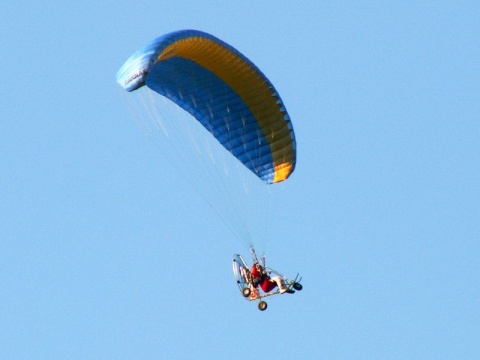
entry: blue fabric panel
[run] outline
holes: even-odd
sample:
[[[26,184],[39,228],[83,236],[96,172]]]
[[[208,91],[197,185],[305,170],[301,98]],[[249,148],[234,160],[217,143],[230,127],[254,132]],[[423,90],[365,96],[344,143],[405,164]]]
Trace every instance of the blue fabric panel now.
[[[152,67],[148,75],[146,84],[153,90],[173,101],[194,116],[222,145],[265,182],[270,184],[273,180],[275,171],[270,147],[254,116],[241,99],[230,87],[210,71],[187,59],[176,57],[156,63]]]

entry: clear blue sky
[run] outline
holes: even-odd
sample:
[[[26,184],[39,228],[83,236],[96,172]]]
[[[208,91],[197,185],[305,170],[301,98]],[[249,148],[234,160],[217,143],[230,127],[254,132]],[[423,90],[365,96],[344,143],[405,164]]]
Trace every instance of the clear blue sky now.
[[[71,2],[5,1],[0,6],[1,86],[0,111],[0,359],[315,359],[478,359],[480,355],[480,7],[477,1],[338,2],[309,1],[304,3],[256,1],[176,1]],[[297,294],[272,298],[265,313],[242,299],[233,281],[230,264],[233,253],[245,253],[245,246],[236,240],[209,205],[193,190],[132,118],[114,75],[128,56],[145,43],[164,33],[187,28],[207,31],[236,47],[259,66],[280,92],[292,119],[298,142],[298,166],[283,190],[265,250],[271,265],[289,274],[302,273],[304,290]]]

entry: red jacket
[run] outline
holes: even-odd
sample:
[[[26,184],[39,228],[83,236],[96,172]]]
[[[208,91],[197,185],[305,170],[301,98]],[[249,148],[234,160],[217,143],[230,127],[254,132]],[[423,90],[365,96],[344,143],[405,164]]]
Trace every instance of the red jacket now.
[[[251,273],[253,278],[259,280],[259,284],[261,288],[264,292],[269,292],[273,290],[277,285],[276,282],[272,281],[271,280],[268,275],[264,272],[264,270],[262,266],[258,264],[254,264],[251,269]]]
[[[264,275],[263,267],[262,266],[258,264],[254,264],[251,269],[251,273],[253,278],[256,279],[261,279]]]

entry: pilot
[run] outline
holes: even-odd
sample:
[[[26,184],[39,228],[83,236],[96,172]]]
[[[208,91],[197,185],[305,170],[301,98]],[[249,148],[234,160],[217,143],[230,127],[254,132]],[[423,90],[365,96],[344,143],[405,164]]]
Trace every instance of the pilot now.
[[[259,264],[257,260],[255,259],[251,269],[251,273],[254,287],[258,287],[259,284],[261,288],[265,293],[271,292],[274,288],[278,286],[280,294],[282,294],[286,292],[292,294],[296,292],[288,287],[280,276],[276,276],[272,278],[268,275],[263,266]]]

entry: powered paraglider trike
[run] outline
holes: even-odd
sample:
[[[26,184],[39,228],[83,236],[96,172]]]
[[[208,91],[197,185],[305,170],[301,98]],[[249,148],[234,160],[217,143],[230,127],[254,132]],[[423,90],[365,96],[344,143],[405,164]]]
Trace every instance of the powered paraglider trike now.
[[[260,266],[263,270],[263,276],[260,282],[254,273],[253,267],[249,267],[241,255],[235,254],[233,258],[233,272],[235,280],[243,297],[249,301],[259,301],[258,306],[259,310],[263,311],[267,309],[267,304],[263,298],[286,293],[292,294],[303,289],[301,282],[301,278],[298,273],[294,280],[290,280],[282,274],[275,270],[265,266],[265,257],[261,257]],[[254,250],[251,249],[254,265],[258,263]]]

